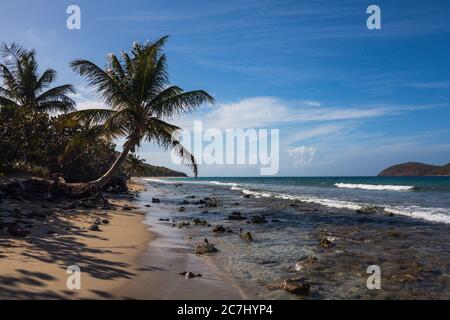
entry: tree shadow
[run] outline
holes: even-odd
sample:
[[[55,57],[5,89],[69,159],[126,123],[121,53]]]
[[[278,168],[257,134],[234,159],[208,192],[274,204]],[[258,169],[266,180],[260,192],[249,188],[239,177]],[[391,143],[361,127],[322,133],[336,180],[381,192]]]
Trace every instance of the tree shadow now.
[[[77,227],[67,216],[71,215],[76,216],[81,211],[73,210],[65,210],[65,214],[55,214],[61,211],[61,207],[55,206],[47,210],[47,219],[30,219],[25,222],[33,225],[31,235],[23,239],[14,238],[5,231],[0,228],[0,258],[8,260],[8,251],[18,247],[25,248],[21,257],[56,265],[64,271],[70,266],[75,265],[80,268],[82,275],[86,274],[93,278],[103,280],[129,279],[137,274],[129,270],[134,266],[121,262],[116,262],[103,258],[103,254],[114,255],[124,254],[106,246],[102,248],[88,246],[81,241],[85,239],[96,239],[107,243],[107,239],[101,236],[101,232],[95,233]],[[58,280],[54,277],[39,270],[26,269],[26,265],[16,270],[17,274],[13,276],[0,275],[0,296],[4,299],[66,299],[78,294],[71,291],[54,292],[50,290],[45,290],[46,282]],[[91,291],[104,300],[112,297],[108,294],[100,291]],[[1,209],[6,206],[3,203],[0,207],[0,222],[7,217]],[[22,289],[21,285],[36,287],[37,291]],[[25,216],[17,214],[16,220],[24,220]],[[20,206],[26,208],[27,204],[21,203]],[[96,215],[89,211],[89,217]],[[8,219],[12,218],[8,212]],[[50,235],[48,230],[53,231]]]

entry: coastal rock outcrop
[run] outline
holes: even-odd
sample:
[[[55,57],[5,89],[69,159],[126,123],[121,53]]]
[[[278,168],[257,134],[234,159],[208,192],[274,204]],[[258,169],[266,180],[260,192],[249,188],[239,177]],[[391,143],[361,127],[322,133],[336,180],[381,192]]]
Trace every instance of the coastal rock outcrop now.
[[[378,176],[383,176],[387,177],[392,176],[450,176],[450,163],[442,166],[438,166],[415,162],[409,162],[390,167],[382,171]]]
[[[243,215],[239,212],[233,212],[232,214],[228,216],[228,220],[240,221],[248,219],[246,217],[242,216]]]
[[[242,232],[240,236],[241,236],[242,239],[248,242],[253,242],[254,240],[252,235],[251,232]]]
[[[374,206],[365,206],[367,207],[363,207],[357,210],[357,213],[364,214],[380,214],[385,212],[385,208],[384,207]]]
[[[197,246],[194,251],[195,254],[201,255],[205,254],[218,252],[218,249],[206,239],[205,239],[204,243],[200,245]]]
[[[265,216],[262,215],[259,215],[251,217],[249,221],[248,221],[249,223],[260,224],[264,224],[268,223],[267,218],[266,220]]]
[[[325,249],[329,249],[333,247],[334,247],[335,244],[334,243],[331,238],[322,238],[319,243],[320,247],[321,247]]]
[[[283,286],[284,290],[285,290],[290,293],[303,296],[309,296],[310,294],[310,285],[306,280],[302,279],[289,279],[284,281],[284,285]]]

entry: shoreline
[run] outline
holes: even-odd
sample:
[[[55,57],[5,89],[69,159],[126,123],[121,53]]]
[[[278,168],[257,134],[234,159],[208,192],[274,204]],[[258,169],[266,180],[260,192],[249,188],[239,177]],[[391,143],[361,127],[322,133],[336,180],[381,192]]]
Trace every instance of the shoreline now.
[[[193,255],[180,233],[168,232],[152,218],[152,208],[145,208],[144,203],[134,196],[124,195],[109,195],[108,200],[115,207],[111,212],[100,209],[65,209],[64,205],[46,202],[5,200],[0,203],[0,224],[24,219],[24,214],[47,212],[47,217],[28,220],[31,234],[25,238],[14,238],[7,234],[6,229],[0,228],[0,299],[9,300],[34,299],[47,299],[60,300],[67,299],[98,300],[109,299],[118,300],[211,299],[217,300],[246,298],[243,293],[201,257]],[[66,284],[68,278],[67,267],[77,265],[81,272],[81,290],[69,290]],[[129,185],[131,192],[141,195],[147,190],[142,180],[134,179]],[[187,270],[200,272],[203,277],[194,279],[185,279],[177,273]],[[101,231],[87,230],[97,219],[108,220],[107,224],[100,224]]]
[[[148,185],[161,201],[154,206],[165,212],[162,223],[185,237],[191,249],[202,243],[205,238],[220,251],[205,256],[205,261],[214,265],[243,289],[255,293],[256,299],[274,300],[331,299],[444,299],[448,298],[448,270],[447,263],[448,225],[396,215],[388,215],[375,212],[358,212],[354,210],[330,208],[326,206],[287,199],[282,199],[248,196],[240,190],[229,189],[229,185],[213,185],[182,183],[167,183],[163,182]],[[367,288],[367,269],[374,264],[381,268],[383,277],[383,290],[373,291]],[[286,282],[297,284],[309,283],[311,292],[304,296],[289,292]],[[216,233],[217,226],[227,231]],[[242,237],[250,232],[252,240]],[[431,285],[436,289],[432,292],[428,291]]]
[[[217,266],[203,257],[194,254],[192,248],[182,232],[160,222],[159,218],[168,216],[167,208],[162,208],[152,205],[144,222],[152,236],[148,247],[139,258],[139,262],[143,267],[137,275],[115,290],[115,295],[127,297],[131,299],[172,300],[236,300],[249,299],[249,295],[236,285],[231,278],[219,270]],[[201,277],[187,279],[179,273],[190,272]],[[151,198],[139,200],[144,205]]]

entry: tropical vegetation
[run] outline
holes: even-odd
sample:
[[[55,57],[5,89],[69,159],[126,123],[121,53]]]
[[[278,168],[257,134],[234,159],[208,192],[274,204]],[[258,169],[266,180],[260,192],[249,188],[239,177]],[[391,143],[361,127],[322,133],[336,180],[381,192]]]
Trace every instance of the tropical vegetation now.
[[[106,68],[102,68],[87,60],[77,60],[70,63],[73,70],[85,78],[92,87],[99,93],[108,109],[76,110],[76,105],[72,97],[75,93],[74,87],[69,84],[52,87],[57,75],[56,70],[48,69],[40,73],[34,50],[28,51],[16,44],[1,46],[0,51],[2,60],[0,64],[0,136],[0,174],[10,174],[16,172],[25,172],[49,177],[54,174],[62,175],[67,183],[82,182],[88,187],[103,188],[116,176],[124,173],[128,176],[144,174],[155,169],[137,156],[138,149],[145,142],[155,143],[166,150],[173,148],[196,175],[198,170],[195,159],[181,144],[176,134],[180,128],[170,123],[172,117],[196,110],[204,103],[213,103],[213,98],[203,90],[185,92],[179,86],[170,85],[167,67],[167,58],[162,49],[168,38],[164,37],[154,42],[135,43],[129,52],[122,51],[119,57],[113,54],[108,55]],[[116,152],[114,142],[121,138],[126,139],[121,152]]]

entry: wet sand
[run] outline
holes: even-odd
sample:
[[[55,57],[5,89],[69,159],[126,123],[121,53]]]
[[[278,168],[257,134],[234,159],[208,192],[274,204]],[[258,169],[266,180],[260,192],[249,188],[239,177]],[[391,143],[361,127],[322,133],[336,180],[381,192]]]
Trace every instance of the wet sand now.
[[[139,262],[142,268],[138,274],[115,291],[114,295],[126,297],[133,299],[180,300],[236,300],[248,298],[245,294],[220,272],[214,265],[210,264],[202,257],[197,256],[192,253],[192,248],[183,237],[182,233],[158,221],[156,209],[150,209],[151,213],[145,222],[153,227],[149,228],[153,235],[153,239],[147,249],[140,257]],[[197,275],[201,273],[201,277],[187,279],[178,273],[191,272]]]

